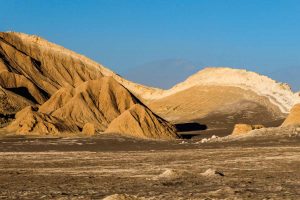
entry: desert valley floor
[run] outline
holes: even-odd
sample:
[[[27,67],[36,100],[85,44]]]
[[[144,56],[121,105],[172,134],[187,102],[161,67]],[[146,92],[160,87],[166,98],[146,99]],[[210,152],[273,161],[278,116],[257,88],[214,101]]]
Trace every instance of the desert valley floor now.
[[[300,93],[292,90],[288,84],[278,82],[266,76],[250,71],[225,67],[207,67],[190,76],[185,80],[166,90],[142,85],[126,79],[102,65],[84,56],[48,41],[38,36],[14,32],[0,32],[0,199],[89,199],[122,200],[247,199],[300,199]]]
[[[112,135],[103,135],[89,138],[72,138],[12,137],[4,137],[0,139],[0,167],[1,171],[0,180],[0,199],[101,199],[114,194],[127,194],[128,196],[114,196],[109,199],[226,199],[300,199],[300,137],[274,140],[251,140],[236,142],[226,142],[202,143],[198,140],[154,141],[149,141]]]

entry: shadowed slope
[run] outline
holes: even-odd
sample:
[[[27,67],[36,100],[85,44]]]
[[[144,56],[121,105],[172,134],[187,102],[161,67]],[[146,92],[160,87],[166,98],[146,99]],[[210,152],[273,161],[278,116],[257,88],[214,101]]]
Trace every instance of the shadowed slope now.
[[[13,114],[19,111],[23,108],[30,105],[33,105],[33,102],[30,101],[25,98],[7,90],[1,87],[0,88],[0,103],[1,101],[0,108],[0,113],[3,114]]]
[[[40,104],[44,103],[46,100],[41,91],[31,82],[25,77],[20,75],[5,71],[1,72],[0,73],[0,86],[4,87],[2,88],[10,89],[23,88],[27,90],[29,94],[23,97]]]
[[[23,108],[27,106],[34,105],[34,103],[21,96],[18,95],[10,91],[5,89],[0,86],[0,127],[3,126],[7,125],[7,123],[13,120],[15,116],[15,113],[19,111]]]

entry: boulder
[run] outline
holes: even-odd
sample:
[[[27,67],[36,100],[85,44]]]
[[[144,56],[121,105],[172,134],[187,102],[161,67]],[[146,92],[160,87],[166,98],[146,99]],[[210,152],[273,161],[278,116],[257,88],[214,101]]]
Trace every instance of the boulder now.
[[[90,123],[86,123],[83,127],[82,132],[84,135],[95,135],[95,128],[94,124]]]
[[[262,125],[257,125],[241,124],[236,124],[233,131],[231,135],[242,135],[247,133],[253,130],[264,128],[264,126]]]

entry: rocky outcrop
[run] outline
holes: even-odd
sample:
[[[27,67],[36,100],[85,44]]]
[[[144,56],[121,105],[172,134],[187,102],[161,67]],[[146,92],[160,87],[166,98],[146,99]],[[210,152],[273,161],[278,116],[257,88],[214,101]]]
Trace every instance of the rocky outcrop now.
[[[79,132],[78,127],[73,124],[67,121],[63,121],[54,117],[37,111],[37,108],[31,107],[33,106],[28,106],[16,114],[16,119],[5,129],[9,132],[20,134],[27,134],[50,135],[57,135],[61,133],[74,133]]]
[[[29,80],[37,87],[46,94],[51,95],[53,94],[62,87],[75,86],[88,80],[96,79],[103,76],[103,74],[93,66],[81,59],[81,57],[70,51],[64,48],[46,41],[40,37],[27,35],[26,34],[9,32],[7,33],[0,33],[0,56],[5,63],[8,71],[19,75]]]
[[[6,126],[7,124],[13,120],[14,120],[15,114],[25,107],[27,106],[34,105],[34,103],[19,95],[15,94],[15,93],[5,89],[0,86],[0,127]]]
[[[200,71],[183,82],[168,90],[163,90],[144,86],[128,81],[101,65],[84,56],[47,41],[39,37],[15,32],[0,33],[0,85],[6,96],[2,98],[11,99],[1,101],[0,110],[10,106],[13,115],[27,106],[34,105],[41,106],[38,113],[53,117],[62,121],[70,121],[81,129],[88,123],[93,123],[96,131],[104,131],[112,122],[135,104],[143,105],[135,96],[140,97],[146,102],[148,107],[156,113],[163,117],[173,121],[196,120],[200,121],[204,118],[217,112],[218,116],[216,119],[224,119],[221,124],[234,113],[241,111],[237,117],[244,116],[247,120],[233,123],[259,123],[254,120],[258,116],[265,116],[266,122],[279,120],[286,117],[285,113],[296,103],[299,102],[299,95],[293,93],[287,85],[279,83],[265,76],[243,70],[224,68],[208,68]],[[15,97],[20,97],[22,103],[17,102]],[[108,80],[104,81],[105,77],[112,77]],[[101,93],[96,92],[101,89]]]
[[[105,132],[110,133],[118,133],[125,134],[130,136],[142,138],[163,139],[173,139],[178,138],[175,128],[167,122],[154,114],[147,108],[138,104],[136,104],[128,110],[123,113],[117,118],[113,120]]]
[[[0,88],[0,113],[3,114],[14,114],[21,110],[21,109],[30,105],[34,105],[34,103],[21,96],[14,93],[1,87]]]
[[[82,131],[82,133],[85,135],[95,135],[96,131],[95,129],[95,125],[91,123],[87,123],[83,126]]]
[[[290,113],[286,119],[283,123],[282,126],[284,127],[293,126],[295,127],[300,126],[300,104],[296,104],[291,110]]]
[[[46,98],[42,95],[41,91],[32,83],[26,78],[23,76],[9,72],[0,72],[0,83],[1,87],[11,90],[15,93],[35,103],[41,104],[45,102]]]
[[[146,87],[133,83],[124,79],[108,69],[97,63],[83,56],[55,44],[49,42],[37,36],[26,35],[22,33],[8,32],[4,33],[0,32],[0,97],[2,101],[0,103],[0,109],[4,110],[8,108],[11,112],[11,116],[16,115],[16,119],[7,127],[7,131],[28,134],[36,133],[39,134],[56,134],[70,132],[79,134],[81,129],[84,134],[92,135],[96,133],[105,131],[112,121],[119,117],[135,105],[139,105],[147,110],[148,115],[152,119],[144,121],[151,123],[149,127],[145,126],[137,132],[134,132],[145,136],[145,138],[172,138],[168,136],[175,134],[174,131],[168,123],[155,115],[138,100],[130,91],[142,91],[147,90]],[[139,119],[144,119],[143,112],[134,114]],[[121,129],[120,133],[128,133],[131,127]],[[153,133],[151,133],[150,127],[153,128]],[[0,118],[4,114],[0,113]],[[38,111],[35,106],[39,108]]]
[[[251,91],[260,96],[265,97],[273,104],[279,108],[282,113],[288,113],[290,109],[295,103],[300,102],[300,98],[298,94],[295,94],[287,84],[277,82],[266,76],[260,75],[254,72],[238,69],[227,68],[219,67],[210,67],[202,70],[191,76],[183,82],[176,85],[170,89],[162,92],[154,92],[149,99],[161,99],[177,93],[194,87],[201,86],[216,86],[237,87],[241,89]]]
[[[111,77],[104,77],[96,80],[91,80],[83,83],[75,88],[63,88],[58,91],[45,103],[39,109],[40,112],[49,114],[62,120],[67,120],[71,121],[81,128],[87,123],[91,122],[94,124],[97,131],[103,131],[107,128],[111,121],[118,117],[122,113],[135,104],[139,102],[130,92]]]
[[[277,82],[266,76],[245,70],[220,67],[210,67],[201,70],[175,86],[168,90],[160,91],[157,90],[151,94],[148,94],[142,97],[147,99],[147,104],[149,108],[162,117],[174,123],[181,123],[189,121],[198,122],[202,124],[206,124],[210,129],[224,130],[224,134],[230,134],[235,124],[239,123],[252,124],[262,124],[267,127],[278,126],[283,122],[292,106],[296,103],[300,101],[299,95],[293,92],[287,84]]]
[[[51,96],[53,94],[62,87],[75,87],[88,80],[94,80],[106,76],[110,76],[130,90],[131,92],[140,97],[144,94],[151,94],[159,90],[131,82],[121,77],[112,71],[106,68],[100,64],[86,57],[63,47],[50,42],[40,37],[33,35],[28,35],[23,33],[11,32],[0,32],[0,72],[5,71],[16,73],[28,79],[45,95]]]
[[[215,86],[212,85],[208,86],[195,86],[164,98],[154,100],[149,103],[149,107],[158,114],[168,120],[177,122],[192,121],[198,121],[201,123],[207,123],[211,127],[215,126],[209,122],[218,120],[222,123],[230,124],[243,123],[251,123],[249,124],[264,123],[266,124],[270,121],[274,121],[285,118],[286,114],[282,113],[279,108],[270,102],[268,98],[256,94],[255,92],[237,87],[227,86]],[[225,128],[223,127],[213,127],[216,128]],[[207,120],[203,118],[211,118]]]
[[[264,126],[262,125],[257,125],[241,124],[236,124],[233,131],[231,135],[242,135],[247,133],[253,130],[264,128]]]

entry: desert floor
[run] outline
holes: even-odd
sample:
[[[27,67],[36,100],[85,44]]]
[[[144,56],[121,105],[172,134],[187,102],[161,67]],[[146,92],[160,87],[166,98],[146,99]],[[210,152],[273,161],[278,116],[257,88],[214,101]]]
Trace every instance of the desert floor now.
[[[0,138],[0,199],[99,199],[114,194],[125,194],[134,195],[146,199],[261,199],[300,199],[300,138],[276,140],[200,144],[195,140],[164,142],[139,140],[110,135],[104,135],[91,138],[45,138],[23,137],[6,137]],[[201,174],[209,169],[215,169],[225,175],[213,174]],[[158,176],[167,170],[174,172]]]

